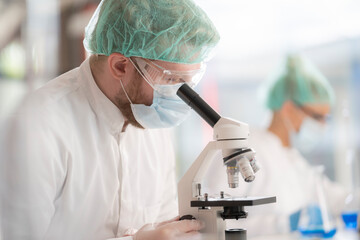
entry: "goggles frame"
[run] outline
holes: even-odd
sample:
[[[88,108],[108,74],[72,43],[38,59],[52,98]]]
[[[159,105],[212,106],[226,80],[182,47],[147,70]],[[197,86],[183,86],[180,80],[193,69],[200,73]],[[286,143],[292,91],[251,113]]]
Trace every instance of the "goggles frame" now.
[[[206,69],[206,65],[202,62],[199,69],[184,71],[169,70],[155,63],[151,60],[141,58],[137,57],[129,58],[132,63],[137,70],[140,74],[148,83],[152,87],[156,90],[156,85],[171,85],[187,83],[192,88],[196,86],[203,76]]]
[[[325,123],[330,121],[331,117],[331,115],[329,114],[324,115],[319,113],[317,113],[296,102],[294,102],[294,103],[299,110],[304,114],[313,119],[321,123]]]
[[[299,108],[304,114],[321,123],[329,122],[330,118],[331,118],[329,114],[323,115],[315,112],[311,110],[306,108],[303,106],[299,106]]]

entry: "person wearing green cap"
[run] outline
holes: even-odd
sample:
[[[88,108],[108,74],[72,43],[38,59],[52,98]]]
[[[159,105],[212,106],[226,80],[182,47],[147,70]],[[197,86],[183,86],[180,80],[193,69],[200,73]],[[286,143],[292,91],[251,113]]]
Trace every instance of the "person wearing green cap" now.
[[[323,135],[329,114],[331,106],[334,102],[334,94],[330,85],[324,76],[306,59],[299,55],[289,55],[286,59],[284,64],[276,74],[264,87],[264,95],[266,107],[274,113],[268,130],[277,136],[284,147],[294,147],[303,151],[309,151],[316,146],[316,141]]]
[[[229,222],[229,227],[236,228],[240,227],[246,228],[250,237],[261,235],[266,236],[280,234],[288,234],[298,228],[300,210],[317,199],[312,193],[315,188],[315,179],[319,177],[316,168],[310,165],[301,153],[305,151],[309,152],[315,147],[324,133],[331,107],[334,103],[334,93],[328,81],[312,63],[303,56],[296,54],[286,56],[281,66],[261,87],[262,99],[268,109],[272,111],[272,116],[270,123],[266,129],[251,129],[249,138],[250,144],[256,151],[256,156],[261,169],[252,183],[240,185],[238,189],[227,192],[237,196],[276,196],[277,200],[276,204],[252,207],[248,209],[248,219],[242,222]],[[328,204],[329,215],[338,216],[343,207],[347,192],[340,184],[330,181],[326,176],[322,175],[325,197]],[[213,188],[223,188],[216,183],[211,183]],[[217,169],[217,165],[212,168]]]
[[[262,220],[262,229],[255,233],[259,235],[286,234],[300,229],[299,222],[301,211],[317,201],[318,195],[313,193],[320,179],[327,206],[321,206],[326,216],[338,217],[343,208],[347,192],[344,187],[337,183],[332,181],[322,173],[318,171],[319,167],[310,165],[302,154],[310,152],[317,147],[325,133],[331,109],[335,102],[335,96],[332,88],[325,76],[304,56],[297,54],[289,54],[285,58],[280,67],[260,88],[261,97],[265,104],[266,108],[273,112],[267,129],[256,129],[251,132],[250,141],[257,153],[257,158],[261,165],[263,174],[257,174],[257,179],[246,188],[246,194],[254,196],[259,194],[277,196],[277,204],[249,209],[249,221],[245,223],[250,233],[258,225],[257,221]],[[320,232],[322,226],[317,226]],[[312,219],[312,221],[319,221],[319,219]]]
[[[1,185],[1,226],[4,239],[84,239],[88,240],[113,239],[155,240],[180,239],[198,239],[202,223],[196,220],[178,220],[175,172],[175,161],[169,128],[180,124],[188,115],[190,108],[177,97],[176,91],[184,83],[194,86],[199,82],[205,70],[205,64],[219,40],[219,35],[213,24],[204,12],[190,0],[102,0],[86,28],[84,46],[91,56],[78,67],[58,77],[33,93],[27,98],[12,119],[6,140],[2,145],[0,169]]]
[[[229,228],[247,228],[250,237],[256,236],[285,235],[287,239],[293,238],[285,234],[298,230],[301,210],[314,203],[318,196],[313,193],[319,178],[325,194],[323,201],[328,205],[323,207],[324,215],[337,217],[343,208],[347,192],[340,184],[330,181],[323,173],[319,173],[318,167],[311,166],[301,153],[311,151],[319,142],[325,131],[331,109],[335,101],[334,92],[324,75],[304,56],[297,54],[289,54],[285,58],[280,67],[261,87],[260,92],[265,105],[272,113],[272,117],[266,129],[251,129],[249,138],[250,144],[255,150],[257,159],[261,169],[252,183],[246,185],[242,183],[239,188],[228,192],[237,196],[276,196],[276,204],[257,206],[248,209],[248,219],[242,222],[228,221]],[[211,183],[212,188],[222,188],[216,183]],[[326,220],[312,219],[315,223]],[[315,229],[318,231],[325,230],[320,228]],[[212,168],[217,169],[218,165]]]

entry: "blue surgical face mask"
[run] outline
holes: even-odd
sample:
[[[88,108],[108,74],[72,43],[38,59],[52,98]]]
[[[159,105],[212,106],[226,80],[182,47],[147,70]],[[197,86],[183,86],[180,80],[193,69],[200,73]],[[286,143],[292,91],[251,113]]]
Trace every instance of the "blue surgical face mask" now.
[[[306,153],[310,152],[317,146],[320,141],[326,130],[326,125],[319,122],[310,117],[305,117],[300,128],[299,132],[297,133],[294,131],[290,131],[290,137],[291,145],[296,148],[300,150],[301,152]]]
[[[183,122],[189,115],[191,108],[176,95],[177,90],[179,89],[182,84],[166,85],[156,85],[153,95],[153,102],[151,106],[147,106],[143,104],[133,104],[127,94],[123,86],[121,80],[120,82],[122,87],[130,103],[133,115],[138,123],[145,128],[168,128],[176,126]],[[169,94],[161,94],[158,92],[166,92]]]

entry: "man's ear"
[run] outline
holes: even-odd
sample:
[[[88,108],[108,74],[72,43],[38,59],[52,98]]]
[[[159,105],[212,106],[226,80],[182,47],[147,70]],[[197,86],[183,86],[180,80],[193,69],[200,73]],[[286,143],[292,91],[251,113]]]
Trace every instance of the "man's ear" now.
[[[299,131],[300,128],[302,123],[303,117],[297,106],[291,101],[286,101],[283,105],[281,109],[283,116],[293,123],[292,124],[296,131]]]
[[[287,116],[291,115],[293,114],[296,107],[292,101],[291,101],[288,100],[284,102],[282,108],[281,106],[281,111]]]
[[[292,101],[287,100],[287,101],[284,102],[280,110],[281,114],[282,117],[287,119],[291,121],[292,121],[293,115],[295,113],[295,109],[296,107]]]
[[[112,53],[108,58],[108,66],[110,70],[111,76],[117,80],[118,80],[122,79],[128,69],[128,64],[130,63],[129,59],[120,53]]]

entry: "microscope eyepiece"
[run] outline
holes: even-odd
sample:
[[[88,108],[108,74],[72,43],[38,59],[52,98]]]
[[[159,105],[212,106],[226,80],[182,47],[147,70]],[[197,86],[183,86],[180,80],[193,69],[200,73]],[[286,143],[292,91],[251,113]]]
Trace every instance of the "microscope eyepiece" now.
[[[218,113],[214,110],[196,93],[189,85],[185,83],[178,90],[176,94],[188,105],[197,113],[212,127],[218,122],[221,117]]]

